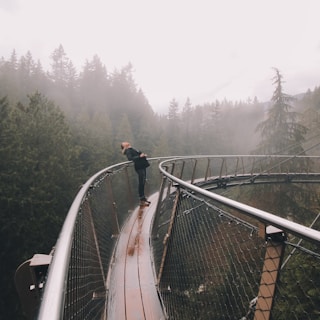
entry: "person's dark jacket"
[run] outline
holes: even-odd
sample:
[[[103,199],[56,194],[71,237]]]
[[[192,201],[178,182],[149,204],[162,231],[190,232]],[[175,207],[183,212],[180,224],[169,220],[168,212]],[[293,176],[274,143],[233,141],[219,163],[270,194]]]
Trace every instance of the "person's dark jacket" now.
[[[149,166],[149,164],[146,158],[147,157],[140,157],[141,151],[138,151],[131,147],[129,148],[127,148],[124,153],[129,161],[133,161],[134,163],[135,170],[137,170],[145,168]]]

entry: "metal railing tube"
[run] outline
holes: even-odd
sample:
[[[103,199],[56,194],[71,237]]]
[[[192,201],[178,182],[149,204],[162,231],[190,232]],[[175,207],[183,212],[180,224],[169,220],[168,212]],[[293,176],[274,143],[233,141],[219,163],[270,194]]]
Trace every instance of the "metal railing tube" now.
[[[43,291],[43,295],[38,315],[38,320],[54,320],[63,319],[66,292],[67,288],[68,273],[68,269],[71,258],[72,245],[75,228],[80,209],[89,192],[89,190],[100,177],[104,178],[109,173],[115,172],[125,166],[132,165],[128,160],[108,167],[100,171],[91,177],[81,188],[75,198],[70,208],[64,223],[57,242],[51,263],[48,270],[48,274]],[[272,214],[249,206],[227,198],[204,189],[200,188],[174,176],[163,168],[169,161],[193,159],[214,158],[249,158],[266,158],[262,155],[257,156],[239,155],[218,155],[214,156],[210,155],[205,155],[201,156],[178,156],[151,158],[149,160],[163,161],[159,165],[159,170],[167,178],[183,187],[196,192],[232,208],[236,208],[264,223],[272,225],[292,233],[306,239],[319,243],[320,241],[320,232],[276,216]],[[288,156],[272,156],[273,158],[284,159],[288,158]],[[316,156],[310,156],[307,158],[320,158]],[[293,158],[300,158],[300,155]]]
[[[227,198],[212,192],[208,191],[197,186],[182,180],[174,176],[163,169],[162,166],[171,160],[166,160],[159,164],[160,171],[171,180],[180,185],[192,191],[194,191],[213,200],[217,201],[229,207],[237,209],[250,216],[255,218],[263,223],[272,225],[281,229],[286,230],[293,234],[309,240],[313,242],[320,243],[320,232],[316,230],[310,228],[274,215],[270,213],[233,200]]]
[[[118,163],[103,169],[89,178],[79,191],[74,200],[69,210],[63,225],[56,244],[53,257],[47,273],[48,274],[45,285],[37,319],[40,320],[58,320],[63,319],[65,299],[67,287],[68,270],[72,246],[73,236],[75,231],[75,227],[80,208],[87,195],[90,188],[94,182],[98,180],[99,177],[120,169],[125,166],[132,165],[132,161],[127,161]],[[162,161],[166,159],[174,159],[179,157],[159,157],[157,158],[150,158],[149,161]]]
[[[68,213],[59,236],[55,249],[52,261],[48,270],[48,274],[38,316],[38,320],[58,320],[63,319],[64,303],[67,279],[69,263],[75,224],[80,207],[92,183],[101,175],[115,168],[126,164],[130,162],[124,162],[122,163],[111,166],[100,171],[91,177],[82,187],[78,193],[71,206]]]

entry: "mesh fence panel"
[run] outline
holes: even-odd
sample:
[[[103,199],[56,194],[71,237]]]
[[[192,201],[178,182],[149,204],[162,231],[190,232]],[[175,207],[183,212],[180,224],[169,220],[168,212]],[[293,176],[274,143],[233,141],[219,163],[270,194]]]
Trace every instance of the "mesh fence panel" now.
[[[67,291],[64,316],[65,319],[99,319],[103,311],[105,298],[105,291],[104,276],[105,272],[101,269],[99,253],[97,244],[95,240],[95,232],[92,218],[88,204],[88,199],[82,206],[81,214],[79,214],[74,235],[74,240],[72,248],[68,277]],[[100,242],[104,242],[101,238]]]
[[[228,208],[192,191],[185,190],[168,180],[166,186],[168,187],[153,225],[152,238],[155,266],[158,277],[158,287],[169,319],[239,319],[243,320],[256,319],[305,319],[320,320],[320,244],[315,244],[284,231],[287,240],[277,240],[265,235],[257,227],[262,224],[237,210]],[[279,247],[279,241],[283,244],[283,252],[278,263],[271,253]],[[313,185],[308,184],[301,187],[304,193],[310,189],[310,194],[316,194]],[[301,215],[310,223],[310,217],[316,213],[308,210],[308,214]],[[320,230],[320,219],[316,219],[312,229]],[[311,208],[317,208],[317,198],[309,203]],[[259,290],[264,283],[267,293],[261,294]],[[175,165],[178,177],[182,166]],[[229,190],[222,185],[222,194],[226,194]],[[209,184],[199,183],[207,188]],[[181,193],[177,201],[177,192]],[[234,194],[245,191],[241,189]]]
[[[160,190],[162,200],[155,217],[152,232],[153,261],[158,279],[159,293],[163,301],[169,319],[253,319],[254,313],[260,310],[264,311],[259,303],[259,295],[270,244],[263,237],[259,236],[258,221],[247,217],[242,212],[222,206],[213,200],[189,190],[178,188],[179,192],[173,192],[177,187],[167,178],[159,179],[157,164],[154,160],[148,171],[150,179],[146,186],[146,191],[154,190],[161,184],[165,188]],[[90,186],[78,209],[76,222],[74,226],[73,239],[67,278],[67,284],[64,301],[64,319],[101,319],[106,311],[107,289],[107,276],[117,236],[128,216],[137,204],[137,178],[132,165],[121,165],[116,169],[99,176]],[[313,244],[287,233],[287,239],[284,243],[284,262],[279,273],[272,281],[276,293],[269,319],[320,319],[320,287],[319,244]],[[262,182],[264,177],[253,172],[268,172],[264,169],[266,161],[269,167],[274,165],[268,158],[255,160],[247,158],[232,158],[230,162],[223,158],[209,160],[203,159],[177,160],[174,166],[168,166],[168,171],[187,180],[196,182],[205,189],[216,188],[223,190],[228,190],[225,178],[228,174],[247,173],[255,178],[259,175]],[[290,166],[311,172],[310,167],[306,170],[303,161]],[[311,202],[317,209],[317,195]],[[311,211],[301,216],[310,218]],[[319,231],[320,221],[313,227]],[[308,194],[308,190],[300,191],[301,195]],[[272,277],[273,269],[267,277]],[[206,177],[199,183],[200,177]],[[279,178],[273,177],[275,183]]]
[[[124,167],[120,170],[103,176],[93,183],[87,193],[86,197],[82,203],[77,216],[73,240],[67,282],[67,287],[64,311],[64,319],[101,319],[102,315],[106,312],[106,303],[107,295],[106,280],[109,267],[118,233],[122,225],[132,210],[133,203],[131,186],[136,176],[127,172],[127,168]]]
[[[123,225],[133,209],[138,203],[138,180],[132,164],[118,165],[110,171],[106,171],[92,182],[79,208],[74,229],[72,245],[67,280],[67,285],[64,302],[64,319],[102,319],[106,313],[107,299],[107,277],[117,237]],[[146,194],[150,194],[160,183],[158,165],[157,161],[150,161],[152,165],[148,170],[148,176],[149,180],[146,185]]]
[[[227,213],[212,205],[208,206],[209,202],[196,198],[181,190],[179,203],[176,210],[174,223],[171,235],[168,239],[168,249],[159,287],[160,292],[163,299],[170,319],[239,319],[247,313],[250,301],[257,295],[263,262],[265,247],[264,242],[258,235],[255,227]],[[165,244],[164,240],[168,231],[168,226],[172,212],[173,202],[173,195],[162,204],[161,217],[153,230],[153,244],[155,255],[155,260],[158,272],[160,271],[161,255]]]

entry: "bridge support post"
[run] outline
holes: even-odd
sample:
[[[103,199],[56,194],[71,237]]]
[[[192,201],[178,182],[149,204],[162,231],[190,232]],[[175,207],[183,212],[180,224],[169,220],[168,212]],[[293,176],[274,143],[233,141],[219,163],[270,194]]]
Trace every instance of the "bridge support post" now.
[[[179,202],[180,196],[180,189],[178,186],[176,193],[176,195],[172,211],[169,225],[168,230],[163,240],[163,243],[164,247],[161,262],[158,275],[157,284],[158,286],[160,283],[160,282],[162,275],[166,258],[168,246],[168,242],[171,235],[172,230],[176,214],[177,208]]]
[[[195,179],[196,170],[197,166],[197,160],[195,160],[195,161],[192,174],[191,180],[191,184],[193,184]]]
[[[279,229],[269,225],[266,229],[266,237],[267,245],[262,273],[261,278],[258,297],[255,311],[254,320],[266,320],[270,319],[273,302],[275,295],[276,288],[276,284],[278,279],[285,246],[284,240],[285,242],[286,237],[283,231]]]
[[[207,165],[205,174],[205,178],[204,181],[207,181],[209,175],[210,167],[210,158],[208,158],[207,161]]]
[[[171,182],[173,181],[169,181],[169,183],[167,189],[167,196],[168,198],[171,192],[171,188],[173,183]],[[175,167],[175,163],[173,163],[171,167],[170,174],[173,175]]]
[[[155,219],[157,219],[159,215],[161,203],[162,201],[164,191],[166,184],[167,178],[164,174],[162,177],[162,178],[159,194],[158,200],[157,203],[155,215]]]
[[[180,173],[179,178],[182,179],[183,177],[184,170],[185,166],[185,161],[182,161],[182,164]]]

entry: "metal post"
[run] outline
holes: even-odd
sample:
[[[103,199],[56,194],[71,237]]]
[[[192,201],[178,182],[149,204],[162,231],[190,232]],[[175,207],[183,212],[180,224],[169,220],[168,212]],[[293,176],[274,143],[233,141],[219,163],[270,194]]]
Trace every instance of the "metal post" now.
[[[176,214],[177,208],[179,202],[180,194],[180,189],[178,186],[176,193],[176,195],[174,205],[172,211],[169,225],[168,230],[163,240],[164,248],[160,266],[159,271],[157,282],[157,285],[159,285],[162,275],[165,261],[168,247],[168,241],[171,235],[172,230]]]
[[[208,158],[207,161],[207,166],[205,176],[205,181],[207,181],[210,168],[210,158]]]
[[[162,201],[163,193],[165,188],[166,180],[167,182],[167,177],[163,175],[162,174],[162,179],[160,188],[159,193],[158,201],[157,203],[155,217],[157,218],[159,214],[160,206]]]
[[[185,165],[185,161],[182,161],[182,165],[180,174],[179,178],[182,179]]]
[[[167,189],[167,196],[168,198],[171,192],[172,181],[170,181],[170,182]],[[170,174],[173,175],[174,170],[175,166],[175,163],[172,163]]]
[[[251,176],[253,176],[254,171],[255,167],[255,157],[253,157],[252,164],[251,172]]]
[[[239,160],[239,158],[237,158],[236,167],[234,175],[237,176],[238,172]]]
[[[276,287],[284,251],[285,245],[284,240],[285,242],[286,237],[283,231],[279,229],[269,225],[266,229],[266,234],[267,246],[265,255],[264,264],[260,284],[259,291],[254,318],[254,320],[268,320],[270,319]]]
[[[195,176],[197,163],[197,160],[195,160],[195,163],[193,169],[191,180],[191,184],[193,184]]]
[[[223,175],[223,170],[225,163],[225,158],[223,158],[220,170],[220,174],[219,178],[221,178]]]

